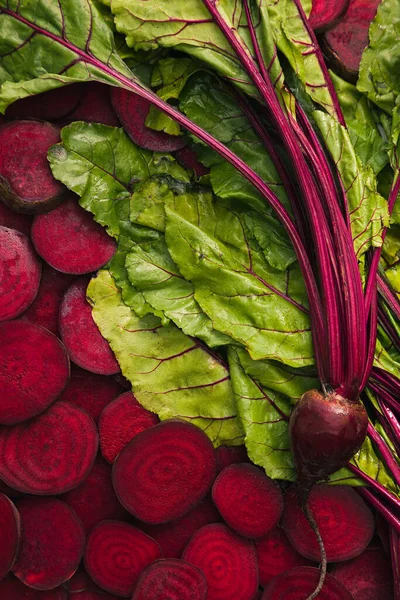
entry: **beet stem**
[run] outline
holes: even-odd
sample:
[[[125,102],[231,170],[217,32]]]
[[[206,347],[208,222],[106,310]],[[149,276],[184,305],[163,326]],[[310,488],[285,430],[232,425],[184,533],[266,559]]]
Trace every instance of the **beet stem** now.
[[[384,459],[391,472],[396,483],[400,486],[400,469],[397,460],[393,456],[389,448],[383,439],[375,429],[369,421],[368,426],[367,433],[370,437]]]
[[[386,505],[382,502],[369,490],[364,487],[357,488],[357,492],[369,502],[385,519],[400,535],[400,519],[393,513],[388,509]]]
[[[305,515],[310,525],[316,536],[320,550],[321,558],[320,577],[317,586],[313,592],[305,600],[314,600],[318,595],[322,589],[325,581],[327,570],[327,559],[326,552],[323,540],[320,533],[318,526],[310,508],[307,499],[302,507]]]
[[[393,506],[393,510],[400,511],[400,499],[371,477],[364,472],[358,467],[349,462],[346,466],[352,471],[362,480],[369,485],[372,489],[383,497]],[[367,489],[365,488],[359,488],[362,489]],[[399,525],[400,527],[400,520]]]

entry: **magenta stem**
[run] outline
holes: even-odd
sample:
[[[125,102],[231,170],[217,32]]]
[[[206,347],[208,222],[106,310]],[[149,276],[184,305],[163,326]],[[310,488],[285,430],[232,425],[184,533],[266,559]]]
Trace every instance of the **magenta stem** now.
[[[382,276],[378,270],[377,275],[377,283],[378,291],[385,301],[389,308],[397,319],[400,320],[400,303],[397,296],[388,283]]]
[[[393,456],[389,448],[386,443],[383,439],[375,429],[370,422],[368,424],[367,433],[370,437],[384,460],[387,466],[390,470],[397,485],[400,486],[400,469],[399,465],[396,460]]]
[[[355,465],[349,462],[347,465],[348,468],[356,474],[359,478],[365,482],[377,493],[383,497],[391,504],[396,511],[400,511],[400,499],[396,496],[387,490],[386,488]]]
[[[400,532],[400,519],[394,514],[369,490],[364,487],[357,487],[356,491],[368,501],[385,519],[399,534]]]

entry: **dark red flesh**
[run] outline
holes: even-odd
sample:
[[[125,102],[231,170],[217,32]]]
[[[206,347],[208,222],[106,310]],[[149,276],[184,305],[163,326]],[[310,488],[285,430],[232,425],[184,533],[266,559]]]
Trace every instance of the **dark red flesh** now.
[[[62,501],[50,498],[34,498],[30,497],[18,501],[18,508],[21,517],[22,531],[21,545],[18,557],[13,567],[14,574],[25,584],[37,590],[50,590],[62,584],[72,576],[78,567],[83,554],[85,539],[83,527],[73,510]]]
[[[0,226],[0,250],[1,254],[0,267],[0,322],[13,319],[19,316],[31,305],[38,293],[41,276],[41,264],[28,238],[19,231]]]
[[[131,597],[138,578],[143,569],[153,562],[161,557],[161,550],[157,542],[138,529],[129,524],[117,521],[104,521],[94,527],[88,537],[85,553],[85,568],[95,583],[105,590],[123,597]]]
[[[49,591],[40,591],[27,586],[10,574],[0,582],[0,598],[7,600],[67,600],[67,590],[62,586],[61,586]],[[101,598],[97,598],[93,600],[108,600]]]
[[[279,485],[267,476],[264,471],[252,464],[244,463],[229,465],[220,473],[213,484],[212,493],[213,500],[222,517],[229,526],[242,536],[252,538],[259,538],[275,527],[280,519],[283,509],[283,496]]]
[[[121,393],[121,388],[118,382],[111,376],[98,375],[72,364],[71,367],[71,377],[66,387],[58,399],[73,404],[83,409],[97,422],[103,409],[116,398]]]
[[[30,236],[30,232],[32,221],[32,216],[24,214],[18,213],[11,209],[2,202],[0,196],[0,225],[8,228],[17,230],[19,231],[28,237]]]
[[[131,600],[159,600],[163,599],[172,600],[206,600],[207,594],[207,584],[204,575],[201,570],[185,561],[177,559],[161,559],[151,564],[145,569],[140,577]]]
[[[352,594],[355,600],[376,600],[391,599],[393,596],[393,576],[390,563],[382,548],[368,548],[356,558],[334,566],[331,572]]]
[[[116,251],[116,240],[108,235],[105,229],[95,221],[91,213],[81,207],[76,196],[70,194],[66,200],[57,208],[46,214],[36,216],[33,222],[31,233],[32,241],[39,255],[51,266],[58,271],[75,275],[87,274],[98,270],[110,260]]]
[[[43,412],[55,401],[64,388],[69,378],[69,360],[64,345],[49,331],[25,321],[17,320],[0,324],[0,347],[1,351],[0,374],[0,424],[11,425],[25,421]]]
[[[111,104],[110,95],[110,87],[106,85],[96,82],[90,82],[82,86],[83,94],[78,106],[75,109],[66,119],[68,122],[81,121],[99,123],[115,127],[120,127],[120,123],[114,110]]]
[[[296,468],[299,488],[304,503],[311,488],[316,482],[324,479],[345,465],[360,448],[365,438],[368,424],[368,418],[365,408],[362,403],[358,401],[352,402],[333,392],[325,395],[317,390],[310,390],[303,395],[291,413],[289,424],[289,431]]]
[[[324,51],[331,65],[332,69],[336,71],[344,78],[350,81],[355,82],[358,76],[359,67],[363,51],[368,45],[369,39],[368,35],[370,25],[375,16],[381,0],[351,0],[347,11],[342,19],[338,24],[325,34],[323,42]],[[336,1],[331,4],[335,5]]]
[[[98,447],[98,436],[95,424],[89,415],[77,407],[70,404],[58,401],[38,417],[12,427],[0,427],[0,478],[13,488],[26,493],[40,495],[56,495],[77,487],[88,475],[94,462]]]
[[[65,292],[74,279],[71,275],[65,274],[55,270],[44,262],[38,293],[34,301],[24,313],[23,318],[52,332],[53,334],[58,335],[58,319],[61,302]]]
[[[83,88],[81,84],[71,84],[45,92],[31,96],[18,100],[8,107],[6,111],[6,117],[22,119],[35,119],[52,121],[63,117],[72,111],[77,105],[81,97]]]
[[[310,492],[308,501],[310,509],[318,526],[325,548],[328,562],[337,562],[351,559],[363,552],[373,537],[375,527],[373,514],[367,505],[354,489],[349,486],[333,485],[315,485]],[[299,501],[296,487],[292,486],[285,494],[285,506],[282,521],[282,525],[293,547],[301,554],[311,560],[320,561],[320,551],[315,534],[308,522]]]
[[[196,505],[208,492],[215,477],[215,454],[211,441],[201,429],[185,421],[176,419],[165,421],[138,434],[132,440],[119,454],[114,464],[113,473],[114,488],[123,506],[133,515],[144,522],[153,524],[164,523],[181,517]]]
[[[155,425],[159,422],[157,415],[148,411],[140,405],[131,392],[125,392],[105,407],[99,419],[99,432],[101,453],[106,460],[112,464],[121,450],[139,433],[144,430]]]
[[[160,152],[172,152],[178,150],[186,145],[182,136],[173,136],[164,132],[156,131],[146,127],[145,122],[151,106],[150,102],[136,94],[121,88],[113,87],[111,91],[111,100],[114,108],[126,132],[136,144],[149,150]]]
[[[205,175],[209,173],[209,168],[206,167],[201,163],[199,161],[196,154],[189,146],[185,146],[185,147],[175,152],[174,155],[176,159],[184,168],[193,170],[196,177],[200,177]]]
[[[216,453],[217,473],[218,474],[225,468],[232,464],[237,464],[241,463],[250,462],[250,459],[248,457],[246,448],[243,444],[239,446],[220,446],[216,449]]]
[[[208,591],[206,600],[253,600],[258,588],[258,576],[257,559],[254,544],[251,540],[246,540],[230,530],[225,524],[212,524],[199,529],[190,540],[183,554],[182,558],[202,570],[206,578]]]
[[[117,361],[107,341],[102,336],[92,316],[92,310],[86,299],[87,278],[81,278],[72,284],[65,294],[60,308],[59,327],[62,339],[73,362],[82,368],[101,375],[111,375],[117,373],[120,369]]]
[[[5,577],[12,567],[16,559],[20,541],[21,529],[20,516],[14,504],[7,496],[0,494],[0,575],[0,580]]]
[[[313,567],[297,567],[278,576],[265,588],[262,600],[304,600],[313,592],[317,585],[320,577],[319,570]],[[318,596],[318,600],[354,600],[352,595],[336,578],[327,573],[324,585]]]
[[[342,19],[349,6],[349,0],[312,0],[312,9],[309,18],[309,22],[314,31],[320,33],[332,28]]]
[[[47,158],[47,153],[49,148],[60,141],[60,133],[58,128],[46,122],[22,120],[7,123],[0,128],[0,196],[5,203],[15,210],[25,213],[35,213],[48,211],[61,202],[66,189],[63,185],[53,177]]]

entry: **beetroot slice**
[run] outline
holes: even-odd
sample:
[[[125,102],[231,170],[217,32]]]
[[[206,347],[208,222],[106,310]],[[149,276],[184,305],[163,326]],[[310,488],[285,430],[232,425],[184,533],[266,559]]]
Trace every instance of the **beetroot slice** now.
[[[56,402],[52,407],[36,418],[12,427],[0,427],[0,477],[9,485],[23,492],[40,495],[63,493],[77,486],[88,476],[95,459],[98,445],[97,428],[90,416],[79,408],[64,402]]]
[[[207,584],[204,575],[201,570],[185,561],[177,559],[162,559],[154,562],[145,569],[140,577],[131,600],[158,600],[162,599],[173,600],[206,600],[207,594]]]
[[[112,594],[107,593],[94,583],[84,568],[80,567],[70,580],[65,583],[65,587],[68,591],[68,596],[69,600],[118,600],[118,597]]]
[[[79,275],[94,272],[106,264],[112,257],[116,250],[116,241],[106,233],[105,229],[95,221],[92,215],[80,206],[75,196],[69,195],[68,199],[63,202],[59,207],[46,214],[36,216],[33,222],[31,233],[32,241],[39,255],[43,257],[45,261],[55,269],[64,273]]]
[[[313,563],[298,553],[291,545],[284,531],[281,527],[278,526],[261,538],[255,541],[258,561],[260,586],[265,586],[275,577],[283,572],[299,566],[311,566]]]
[[[78,84],[72,84],[18,100],[8,107],[6,111],[6,116],[21,119],[55,120],[65,116],[69,113],[77,106],[82,94],[82,85]]]
[[[19,231],[28,237],[30,236],[30,232],[32,220],[32,216],[19,213],[15,212],[3,203],[0,196],[0,226],[7,227],[11,229],[15,229]]]
[[[50,123],[44,122],[23,120],[7,123],[0,128],[0,195],[5,203],[19,212],[30,213],[44,212],[57,205],[61,201],[66,188],[57,180],[53,176],[47,160],[47,152],[49,147],[59,142],[60,138],[59,129]]]
[[[253,542],[242,538],[233,532],[225,524],[212,524],[199,529],[192,537],[183,554],[183,559],[196,566],[202,570],[206,578],[208,590],[207,600],[253,600],[258,588],[258,577],[256,551]]]
[[[88,283],[87,278],[81,278],[71,285],[65,294],[60,308],[59,327],[62,339],[73,362],[84,369],[102,375],[111,375],[119,371],[119,366],[108,343],[102,336],[93,319],[91,308],[86,299],[86,290]]]
[[[221,446],[216,449],[217,473],[218,474],[225,468],[232,464],[236,464],[241,463],[250,462],[247,453],[246,448],[243,444],[239,446]]]
[[[344,561],[353,558],[362,552],[371,540],[374,533],[374,519],[371,511],[361,497],[349,486],[316,485],[311,491],[309,499],[309,506],[318,526],[325,545],[328,562]],[[293,485],[285,494],[285,505],[282,524],[289,539],[296,550],[304,556],[315,561],[320,561],[320,551],[315,535],[305,517],[297,499],[296,489]]]
[[[68,117],[68,121],[76,121],[95,122],[119,128],[120,124],[111,104],[110,95],[110,87],[106,85],[96,82],[90,82],[82,86],[84,91],[78,106],[75,109]]]
[[[83,525],[87,534],[93,527],[93,526],[106,519],[114,519],[121,520],[125,518],[128,514],[118,501],[113,488],[111,476],[111,467],[100,456],[96,461],[91,471],[85,481],[77,487],[63,495],[63,501],[73,508]]]
[[[142,147],[153,151],[162,152],[172,152],[178,150],[186,145],[182,136],[173,136],[163,132],[153,130],[145,126],[145,122],[151,106],[150,102],[134,93],[121,88],[113,87],[111,91],[111,101],[121,123],[127,133],[135,143]]]
[[[335,0],[333,3],[332,0],[312,0],[312,9],[309,18],[309,22],[312,28],[318,33],[325,31],[335,26],[341,19],[344,15],[349,5],[349,0]]]
[[[338,72],[344,78],[354,82],[356,81],[363,51],[368,46],[369,36],[369,27],[376,14],[380,0],[351,0],[349,7],[343,18],[338,24],[325,34],[323,44],[324,51],[330,61],[332,68]]]
[[[21,528],[19,513],[11,500],[6,496],[0,493],[0,530],[1,534],[0,555],[0,581],[9,572],[13,565],[17,555],[20,540]]]
[[[50,498],[26,498],[18,501],[18,509],[20,513],[22,525],[21,547],[13,569],[14,574],[25,584],[37,590],[50,590],[60,585],[69,579],[77,569],[83,554],[85,539],[84,531],[81,523],[72,509],[62,501]]]
[[[143,408],[130,391],[122,394],[112,402],[105,407],[99,419],[99,432],[101,453],[106,460],[112,464],[119,453],[137,434],[144,430],[157,424],[159,420],[157,416]]]
[[[21,315],[33,302],[38,292],[41,275],[41,266],[28,238],[19,231],[0,226],[0,247],[1,251],[0,268],[0,321],[13,319]]]
[[[9,425],[19,423],[39,414],[49,407],[56,399],[66,385],[69,375],[69,360],[64,346],[51,332],[30,323],[18,320],[0,324],[0,343],[1,353],[0,376],[0,424]]]
[[[61,586],[49,591],[39,591],[25,585],[11,574],[10,576],[0,582],[0,598],[7,600],[67,600],[67,590]],[[104,600],[98,597],[96,600]]]
[[[263,536],[276,526],[282,514],[283,508],[283,495],[278,484],[267,476],[261,469],[251,464],[244,463],[229,465],[219,474],[214,483],[212,490],[213,500],[222,517],[231,528],[244,537],[257,538]]]
[[[183,148],[176,151],[174,155],[176,159],[184,168],[193,170],[195,175],[199,177],[203,176],[209,173],[210,170],[201,163],[200,163],[196,154],[190,147],[187,146]]]
[[[140,526],[144,531],[158,542],[161,547],[164,558],[180,558],[184,550],[192,535],[200,528],[208,524],[220,522],[221,518],[210,496],[206,496],[199,504],[188,513],[179,519],[164,524],[152,525],[141,523]]]
[[[188,422],[173,419],[161,423],[138,434],[119,454],[114,464],[113,473],[114,488],[121,502],[129,512],[144,522],[156,524],[171,521],[182,516],[198,503],[207,493],[215,476],[215,453],[211,442],[204,432]]]
[[[56,335],[58,334],[58,318],[61,301],[66,290],[73,281],[73,276],[62,273],[53,269],[44,262],[39,290],[35,299],[22,317],[30,322],[43,327]]]
[[[385,598],[389,599],[393,597],[392,573],[390,563],[387,557],[380,547],[371,549],[367,548],[364,552],[357,557],[349,561],[334,566],[331,572],[352,594],[355,600],[381,600]]]
[[[307,595],[312,593],[316,587],[319,580],[319,569],[312,567],[297,567],[278,575],[265,589],[261,600],[298,600],[307,598]],[[336,578],[327,573],[323,588],[318,595],[318,600],[354,600],[352,595]]]
[[[84,558],[86,569],[91,577],[102,589],[124,597],[129,597],[132,593],[137,580],[142,570],[154,561],[161,557],[161,550],[157,542],[138,529],[126,523],[115,521],[104,521],[93,528],[88,538]]]
[[[121,391],[120,385],[113,377],[100,375],[84,370],[73,364],[71,366],[71,377],[66,387],[58,399],[60,400],[71,403],[82,408],[97,422],[102,411],[110,402],[116,398]]]

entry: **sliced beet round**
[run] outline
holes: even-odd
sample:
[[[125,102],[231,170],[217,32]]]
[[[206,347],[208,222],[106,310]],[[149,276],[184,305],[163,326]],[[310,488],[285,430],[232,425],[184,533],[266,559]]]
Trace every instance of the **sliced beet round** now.
[[[64,584],[66,589],[68,590],[68,600],[118,600],[118,597],[112,594],[107,593],[94,583],[84,568],[81,566],[76,572],[71,579]]]
[[[40,591],[24,585],[20,580],[11,575],[9,575],[0,582],[0,597],[5,600],[67,600],[67,590],[62,586],[56,588],[49,591]],[[107,600],[102,598],[97,598],[93,600]]]
[[[119,383],[113,377],[100,375],[85,370],[73,364],[71,366],[71,377],[66,387],[58,399],[60,400],[71,403],[80,407],[90,414],[96,423],[101,413],[106,406],[117,397],[121,390]]]
[[[283,529],[279,525],[262,537],[256,540],[255,543],[257,552],[259,572],[259,577],[260,585],[264,587],[275,577],[283,572],[299,566],[311,566],[313,563],[297,552],[290,543]]]
[[[98,445],[97,429],[91,417],[81,409],[70,404],[56,401],[48,410],[32,420],[10,427],[0,427],[0,477],[9,485],[22,492],[40,495],[56,495],[77,487],[88,475],[93,465],[96,456]]]
[[[32,216],[24,214],[18,213],[11,209],[2,202],[0,196],[0,226],[7,227],[11,229],[15,229],[19,231],[28,237],[30,236],[30,232],[32,221]]]
[[[343,17],[349,5],[349,0],[336,0],[333,2],[330,0],[312,0],[312,9],[309,18],[309,22],[313,30],[320,33],[334,27]]]
[[[155,524],[168,522],[181,517],[197,504],[208,492],[215,476],[215,453],[211,442],[203,431],[188,422],[172,419],[161,423],[138,434],[119,454],[114,464],[113,473],[114,487],[121,502],[129,512],[142,521]]]
[[[351,559],[358,555],[366,548],[374,533],[374,519],[371,511],[362,498],[350,486],[328,485],[315,485],[311,491],[309,498],[310,509],[317,523],[325,546],[328,562],[337,562]],[[311,528],[299,504],[295,486],[291,486],[285,494],[285,504],[282,522],[283,527],[291,543],[300,554],[314,561],[320,561],[320,551],[315,534]]]
[[[312,567],[297,567],[293,569],[285,572],[273,579],[269,585],[265,588],[262,600],[297,600],[304,599],[315,590],[319,580],[320,573],[319,569]],[[354,600],[352,594],[336,578],[327,573],[325,580],[324,585],[321,591],[318,595],[318,600]]]
[[[183,554],[182,558],[201,569],[206,578],[208,591],[206,600],[253,600],[258,588],[258,574],[256,553],[254,543],[239,536],[233,532],[224,524],[210,524],[198,530],[190,540]]]
[[[217,473],[218,474],[227,467],[232,464],[236,464],[241,463],[250,462],[247,453],[246,448],[243,444],[239,446],[221,446],[216,449]]]
[[[283,495],[278,484],[267,476],[262,470],[254,465],[246,463],[228,465],[217,477],[212,488],[212,496],[215,504],[222,517],[231,528],[244,537],[259,538],[267,533],[276,526],[281,517],[283,509]]]
[[[112,257],[116,250],[116,240],[109,236],[104,228],[94,220],[93,216],[79,205],[77,198],[71,194],[60,206],[48,213],[36,216],[33,222],[31,233],[32,241],[39,255],[43,257],[46,262],[55,269],[64,273],[79,275],[94,272],[106,264]]]
[[[390,563],[382,548],[368,548],[362,553],[354,559],[333,566],[331,573],[351,592],[355,600],[383,600],[385,597],[389,599],[393,597],[393,576]]]
[[[50,123],[37,121],[20,120],[7,123],[0,128],[0,195],[5,203],[19,212],[30,213],[44,212],[56,206],[62,199],[66,188],[54,178],[47,160],[47,152],[49,147],[59,142],[60,138],[59,129]]]
[[[199,162],[198,158],[194,150],[192,150],[189,146],[185,146],[185,147],[178,150],[174,153],[176,159],[184,168],[193,170],[195,175],[199,177],[203,176],[209,173],[209,169]]]
[[[0,530],[1,534],[0,555],[0,580],[3,579],[12,567],[16,559],[20,541],[21,528],[20,517],[18,512],[14,504],[7,496],[0,494]]]
[[[150,150],[160,152],[172,152],[178,150],[186,145],[182,136],[173,136],[164,132],[156,131],[145,126],[145,122],[151,106],[150,102],[136,94],[121,88],[113,87],[111,91],[111,100],[115,111],[126,132],[137,145]]]
[[[164,524],[152,525],[141,523],[140,527],[149,535],[157,541],[161,547],[164,558],[180,558],[187,544],[194,533],[202,527],[208,524],[220,522],[221,518],[210,496],[208,494],[201,502],[185,515],[179,519]]]
[[[82,368],[101,375],[111,375],[119,372],[119,366],[108,343],[102,336],[92,317],[92,310],[86,299],[86,290],[88,283],[88,279],[82,278],[72,284],[65,294],[60,308],[59,327],[62,339],[73,362]]]
[[[118,118],[112,106],[110,96],[110,87],[106,85],[96,82],[90,82],[82,86],[84,90],[83,94],[78,106],[75,109],[68,117],[68,121],[82,121],[99,123],[119,128],[120,124]]]
[[[125,392],[105,407],[99,419],[99,432],[101,453],[106,460],[112,464],[119,453],[137,434],[146,429],[155,425],[159,422],[157,415],[148,411],[140,405],[131,392]]]
[[[21,119],[36,119],[52,121],[63,117],[69,113],[77,106],[82,94],[82,84],[72,84],[18,100],[8,107],[6,111],[6,116]]]
[[[21,517],[22,529],[21,545],[16,562],[13,567],[14,574],[25,584],[37,590],[50,590],[62,584],[72,576],[78,567],[84,551],[85,536],[82,524],[72,509],[61,500],[49,498],[26,498],[18,501],[18,509]]]
[[[114,519],[121,520],[129,516],[116,497],[111,478],[111,466],[100,457],[96,461],[88,476],[82,484],[63,495],[63,501],[73,508],[83,524],[86,534],[97,524],[106,519]]]
[[[381,0],[351,0],[343,19],[325,34],[323,41],[323,48],[333,70],[337,71],[343,78],[355,82],[358,76],[359,67],[363,51],[368,46],[369,38],[369,27],[376,14],[379,5]]]
[[[138,529],[129,524],[117,521],[104,521],[93,528],[88,538],[84,558],[86,569],[93,580],[103,589],[112,593],[125,597],[131,596],[138,578],[143,569],[153,562],[161,557],[161,550],[157,542]]]
[[[204,575],[200,569],[183,560],[170,558],[158,560],[151,564],[142,572],[131,600],[159,600],[163,598],[170,600],[206,600],[207,594],[207,584]]]
[[[0,324],[0,342],[1,354],[0,377],[0,424],[9,425],[20,423],[37,415],[47,409],[56,399],[64,388],[69,378],[69,360],[64,345],[49,331],[25,321],[17,320]]]
[[[61,302],[64,294],[66,290],[73,281],[74,277],[70,275],[62,273],[53,269],[44,262],[38,293],[34,301],[24,313],[23,318],[50,331],[56,335],[58,334],[58,319]]]
[[[13,319],[21,315],[32,303],[37,295],[41,277],[41,265],[28,238],[18,230],[0,226],[0,246],[1,250],[0,269],[0,322]]]

